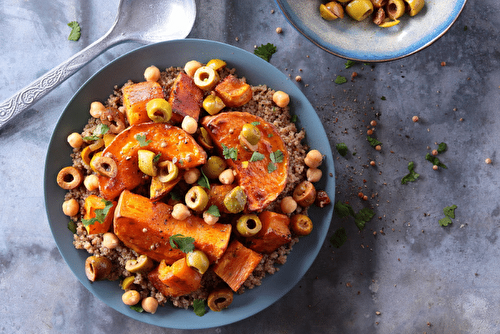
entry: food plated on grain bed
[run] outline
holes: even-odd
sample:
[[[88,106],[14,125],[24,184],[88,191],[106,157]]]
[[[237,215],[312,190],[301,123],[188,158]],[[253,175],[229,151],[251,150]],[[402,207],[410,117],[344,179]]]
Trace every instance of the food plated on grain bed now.
[[[122,301],[135,309],[153,313],[169,300],[174,306],[185,308],[207,304],[212,311],[219,311],[231,305],[233,292],[240,293],[259,285],[264,276],[276,272],[300,237],[310,233],[314,224],[307,215],[309,205],[329,205],[329,195],[313,186],[321,177],[322,152],[307,149],[301,142],[306,134],[291,122],[288,94],[262,86],[250,86],[221,60],[215,59],[205,64],[190,60],[183,68],[169,68],[162,72],[153,66],[146,69],[144,82],[128,82],[122,87],[118,87],[105,103],[93,102],[90,106],[91,117],[82,132],[68,134],[68,142],[73,148],[73,165],[61,169],[57,177],[58,184],[67,191],[62,212],[71,217],[75,248],[90,252],[85,264],[86,277],[93,282],[104,279],[119,281],[124,291]]]

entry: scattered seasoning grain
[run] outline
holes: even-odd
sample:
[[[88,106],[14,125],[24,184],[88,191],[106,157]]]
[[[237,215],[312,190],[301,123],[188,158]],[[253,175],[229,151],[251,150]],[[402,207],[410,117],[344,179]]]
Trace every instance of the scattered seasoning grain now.
[[[419,117],[417,116],[413,116],[412,119],[413,122],[418,122],[419,121]]]
[[[441,66],[444,66],[442,67],[446,66],[446,62],[442,61],[444,62],[441,62]]]
[[[375,315],[381,315],[381,312],[379,311],[374,312],[377,314]]]
[[[493,161],[489,158],[488,157],[485,161],[486,164],[491,164],[492,162]]]
[[[368,200],[368,196],[364,195],[363,198],[364,201],[367,201]]]
[[[277,27],[276,29],[276,33],[281,34],[283,30],[282,29],[281,27]]]

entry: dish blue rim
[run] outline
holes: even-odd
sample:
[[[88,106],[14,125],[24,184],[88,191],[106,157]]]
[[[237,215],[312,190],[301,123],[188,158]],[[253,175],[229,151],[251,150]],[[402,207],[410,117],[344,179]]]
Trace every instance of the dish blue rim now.
[[[209,328],[226,325],[245,319],[263,310],[276,302],[295,286],[311,266],[318,254],[326,237],[332,217],[335,191],[334,165],[330,143],[319,118],[308,100],[294,83],[274,66],[249,52],[239,48],[219,42],[197,39],[185,39],[157,43],[138,48],[114,60],[95,73],[73,96],[66,106],[57,123],[48,146],[44,175],[44,194],[47,217],[54,239],[62,256],[75,275],[86,288],[98,298],[113,309],[133,319],[165,328],[192,329]],[[89,254],[83,250],[76,250],[73,246],[71,233],[67,228],[68,218],[62,214],[61,205],[66,191],[58,187],[55,181],[57,172],[63,167],[71,164],[70,154],[72,149],[65,143],[66,135],[82,128],[88,118],[88,106],[90,102],[100,98],[104,99],[111,94],[114,85],[120,85],[126,82],[112,82],[107,92],[95,95],[87,94],[96,86],[103,85],[98,81],[110,75],[114,68],[121,68],[120,65],[135,60],[144,64],[133,66],[140,67],[140,74],[130,72],[125,77],[134,80],[142,80],[143,70],[150,65],[149,60],[154,51],[164,48],[178,52],[183,62],[164,66],[183,66],[186,61],[196,59],[205,62],[214,57],[225,59],[230,67],[235,67],[239,76],[245,76],[252,85],[265,84],[272,88],[287,91],[291,97],[291,109],[299,111],[298,128],[312,129],[306,135],[306,141],[322,152],[327,152],[322,167],[325,176],[317,188],[326,190],[331,197],[332,205],[321,209],[313,206],[310,210],[311,216],[316,223],[313,233],[295,245],[286,262],[275,275],[266,275],[261,286],[246,291],[243,295],[236,295],[232,305],[222,312],[209,312],[203,317],[196,316],[192,310],[179,309],[169,306],[161,307],[156,314],[138,313],[123,304],[115,291],[120,291],[118,282],[102,281],[91,284],[85,276],[83,263]],[[254,78],[266,77],[266,83],[255,82]],[[186,54],[192,54],[193,58],[182,58]],[[81,106],[83,100],[87,106]],[[69,121],[80,124],[69,124]]]
[[[457,20],[466,4],[468,0],[463,0],[462,4],[455,7],[449,18],[436,28],[433,33],[418,41],[404,49],[399,50],[396,52],[378,55],[373,55],[362,53],[351,52],[340,47],[323,41],[318,35],[305,25],[301,23],[297,16],[283,0],[274,0],[277,4],[287,21],[301,34],[314,44],[323,50],[339,57],[355,61],[364,62],[383,62],[401,59],[414,54],[424,49],[432,44],[445,34]]]

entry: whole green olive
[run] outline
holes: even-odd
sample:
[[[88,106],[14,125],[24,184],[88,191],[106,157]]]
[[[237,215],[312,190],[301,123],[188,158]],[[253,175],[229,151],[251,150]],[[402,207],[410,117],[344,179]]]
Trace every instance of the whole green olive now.
[[[200,212],[204,210],[208,203],[209,198],[208,195],[204,189],[200,186],[194,186],[190,189],[189,189],[185,196],[185,201],[187,206],[191,209],[195,211]]]
[[[242,187],[238,186],[236,186],[236,187],[226,194],[223,201],[224,205],[229,212],[232,213],[238,213],[244,210],[247,201],[247,197]]]
[[[201,169],[206,176],[211,179],[217,179],[222,172],[226,169],[227,165],[224,159],[218,156],[214,155],[215,156],[210,156],[207,161],[202,167]]]
[[[208,269],[210,264],[207,255],[203,252],[199,250],[195,250],[186,254],[186,264],[193,269],[197,271],[201,274],[203,275]]]
[[[112,270],[112,265],[111,261],[107,258],[102,256],[91,256],[86,259],[85,264],[85,272],[88,279],[93,282],[95,281],[102,280],[108,278]]]
[[[257,234],[262,228],[262,224],[258,216],[253,214],[247,214],[249,215],[244,215],[240,217],[237,221],[236,227],[239,234],[244,237],[251,237]]]
[[[261,137],[261,133],[257,126],[251,123],[246,123],[242,128],[241,132],[240,133],[240,140],[243,139],[247,141],[250,145],[257,145]]]

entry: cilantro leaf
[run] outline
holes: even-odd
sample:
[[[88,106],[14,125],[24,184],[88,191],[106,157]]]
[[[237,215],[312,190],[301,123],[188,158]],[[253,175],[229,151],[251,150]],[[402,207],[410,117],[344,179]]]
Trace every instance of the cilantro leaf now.
[[[277,168],[275,164],[271,162],[270,161],[267,167],[268,171],[268,173],[270,173],[274,172]]]
[[[144,135],[137,134],[135,137],[135,139],[140,143],[138,144],[142,147],[146,146],[153,141],[151,140],[146,140],[146,137],[145,133]]]
[[[356,62],[352,60],[347,60],[347,62],[345,64],[345,69],[348,69],[356,64]]]
[[[401,179],[401,184],[405,184],[408,182],[412,182],[416,181],[419,176],[419,174],[414,171],[414,163],[413,161],[409,162],[408,167],[409,173]]]
[[[372,219],[374,215],[374,211],[369,208],[362,208],[355,216],[355,223],[358,228],[360,231],[364,229],[366,223]]]
[[[86,219],[82,219],[82,224],[87,227],[97,222],[101,224],[103,224],[107,215],[109,211],[113,206],[113,202],[109,201],[103,199],[102,202],[104,202],[105,206],[103,209],[97,209],[93,212],[95,212],[95,216],[94,218]]]
[[[270,154],[270,158],[273,163],[279,163],[283,162],[284,156],[282,151],[278,149],[278,150]]]
[[[222,152],[225,159],[229,159],[236,160],[237,158],[238,152],[236,148],[228,148],[226,145],[222,144],[223,152]]]
[[[155,155],[153,159],[153,163],[154,163],[158,162],[162,154],[160,153],[159,153]]]
[[[447,149],[447,144],[443,142],[438,145],[438,149],[437,150],[439,154],[445,152]]]
[[[450,224],[452,224],[452,220],[448,217],[445,217],[439,220],[439,225],[445,227],[449,225]]]
[[[255,126],[256,126],[260,125],[260,122],[257,121],[250,123]]]
[[[270,43],[265,44],[267,45],[262,45],[254,50],[254,54],[263,59],[269,62],[271,58],[271,57],[277,50],[276,46]]]
[[[201,172],[201,176],[198,181],[198,185],[207,189],[210,189],[210,185],[208,177],[207,177],[203,171],[202,169]]]
[[[383,144],[379,141],[369,136],[367,136],[367,140],[370,144],[372,147],[376,147],[377,145],[381,145]]]
[[[432,164],[437,166],[440,167],[447,169],[447,166],[440,162],[440,161],[437,157],[433,156],[429,153],[427,153],[425,157],[426,160],[431,162]]]
[[[265,155],[256,151],[254,151],[249,161],[250,162],[254,162],[263,160],[265,157]]]
[[[178,249],[185,253],[188,253],[194,251],[195,247],[194,246],[194,238],[190,237],[186,237],[181,234],[175,234],[169,238],[169,242],[172,248],[174,249]]]
[[[338,75],[334,81],[335,83],[339,85],[342,84],[346,83],[347,81],[347,80],[344,76],[340,76]]]
[[[347,155],[348,151],[348,149],[345,143],[338,143],[337,145],[336,143],[336,148],[339,154],[344,157]]]
[[[337,248],[340,248],[347,240],[347,234],[345,228],[341,227],[342,228],[338,228],[332,236],[331,235],[330,241],[333,246]]]
[[[70,231],[74,234],[76,234],[76,232],[77,226],[75,222],[71,220],[72,221],[69,221],[67,226]]]
[[[298,116],[294,114],[294,115],[291,116],[291,121],[292,123],[296,123],[298,120]]]
[[[340,201],[339,201],[334,204],[334,210],[337,215],[341,218],[344,218],[348,216],[355,216],[354,210],[352,208],[349,204],[345,204]]]
[[[77,21],[73,21],[67,24],[72,29],[68,37],[68,40],[74,41],[78,41],[81,35],[81,27],[80,27],[78,22]]]
[[[452,205],[444,208],[443,211],[446,217],[453,218],[454,220],[455,216],[455,212],[454,212],[457,207],[456,205]]]
[[[94,133],[90,136],[85,136],[83,139],[87,141],[93,141],[97,140],[109,131],[109,126],[101,123],[102,124],[97,125],[93,132]]]
[[[176,191],[172,190],[170,193],[170,198],[174,201],[180,201],[182,198],[181,197]]]
[[[144,310],[141,305],[141,303],[137,303],[139,304],[129,306],[130,308],[131,309],[139,313],[145,312],[144,311]]]
[[[213,216],[216,217],[220,217],[220,212],[217,206],[216,205],[212,205],[208,208],[207,212]]]
[[[383,96],[382,95],[381,100],[385,101],[387,99],[385,98],[387,97]]]
[[[193,302],[193,306],[195,314],[200,317],[205,315],[206,311],[206,308],[205,301],[201,299],[195,299]]]
[[[271,133],[269,133],[268,136],[268,138],[272,138],[274,135]]]

